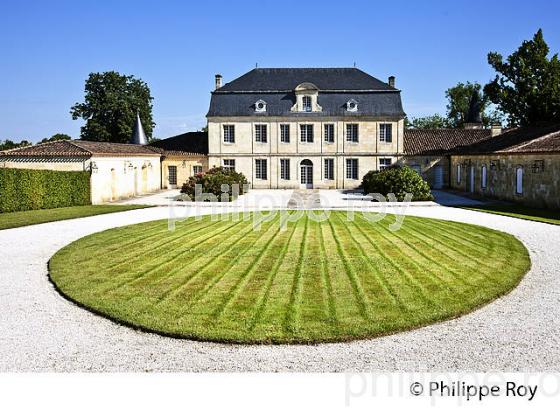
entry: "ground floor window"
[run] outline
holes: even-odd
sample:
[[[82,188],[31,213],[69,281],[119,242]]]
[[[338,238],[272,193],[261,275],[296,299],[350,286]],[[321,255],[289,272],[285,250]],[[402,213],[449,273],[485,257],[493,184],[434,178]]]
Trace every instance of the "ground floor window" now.
[[[516,194],[520,194],[519,195],[523,194],[523,168],[520,166],[516,168]]]
[[[324,179],[329,180],[334,180],[334,159],[324,159]]]
[[[462,165],[458,164],[456,170],[456,176],[457,184],[460,184],[461,182],[461,166]]]
[[[267,160],[265,159],[256,159],[255,162],[255,177],[256,179],[267,180]]]
[[[168,174],[169,184],[172,185],[177,185],[177,166],[168,166]]]
[[[223,167],[225,170],[234,171],[235,171],[235,159],[224,159],[223,162]]]
[[[280,162],[280,178],[283,180],[289,180],[290,178],[290,160],[288,159],[281,159]]]
[[[487,185],[487,169],[486,165],[483,165],[481,169],[481,185],[482,189],[486,189]]]
[[[358,178],[358,159],[346,159],[346,178],[348,179],[352,179],[357,180]]]
[[[200,165],[194,165],[193,168],[193,174],[195,175],[203,172],[202,166]]]
[[[380,158],[379,160],[380,166],[379,164],[379,169],[382,170],[386,169],[386,168],[391,166],[392,161],[391,158]]]

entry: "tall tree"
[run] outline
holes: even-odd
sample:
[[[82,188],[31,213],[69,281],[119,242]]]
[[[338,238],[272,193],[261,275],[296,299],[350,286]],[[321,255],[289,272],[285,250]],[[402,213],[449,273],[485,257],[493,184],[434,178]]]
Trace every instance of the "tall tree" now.
[[[155,124],[152,117],[152,99],[149,87],[145,82],[132,76],[122,75],[114,71],[99,73],[91,73],[85,83],[85,102],[77,103],[71,108],[71,115],[74,120],[81,118],[87,122],[81,128],[81,140],[102,141],[127,143],[132,132],[137,111],[139,114],[146,134],[149,140],[152,135],[152,131]]]
[[[457,85],[446,90],[445,94],[448,101],[446,113],[450,127],[455,128],[460,128],[466,122],[470,104],[473,94],[478,94],[478,99],[480,103],[481,118],[484,126],[488,126],[497,122],[501,123],[502,117],[498,111],[490,109],[490,100],[481,92],[482,88],[480,84],[476,83],[471,83],[467,81],[466,83],[459,82]]]
[[[32,143],[26,140],[23,140],[19,142],[15,142],[9,139],[5,139],[7,140],[0,140],[0,151],[6,150],[23,147],[32,145]]]
[[[530,125],[545,121],[560,120],[560,62],[556,53],[548,60],[549,48],[543,37],[542,31],[540,28],[531,41],[524,41],[519,48],[504,61],[502,55],[496,52],[488,53],[488,62],[497,72],[496,78],[485,86],[484,90],[489,99],[495,104],[507,115],[510,125]]]
[[[66,140],[70,140],[72,139],[69,135],[61,133],[56,133],[58,134],[55,134],[49,138],[44,138],[39,142],[42,143],[57,141]]]
[[[410,120],[406,119],[405,122],[405,127],[415,129],[427,129],[448,128],[450,127],[448,118],[436,113],[432,115],[421,117],[415,117]]]

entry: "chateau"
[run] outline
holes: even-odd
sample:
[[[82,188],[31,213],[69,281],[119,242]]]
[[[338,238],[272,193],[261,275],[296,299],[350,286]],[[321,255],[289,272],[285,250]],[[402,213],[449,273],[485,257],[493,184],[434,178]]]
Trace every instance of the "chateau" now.
[[[234,169],[246,175],[253,188],[357,188],[366,172],[381,169],[397,162],[403,153],[404,114],[400,95],[393,76],[385,83],[356,68],[257,68],[222,86],[222,76],[216,75],[216,89],[212,93],[208,115],[208,161],[210,167],[221,166]]]

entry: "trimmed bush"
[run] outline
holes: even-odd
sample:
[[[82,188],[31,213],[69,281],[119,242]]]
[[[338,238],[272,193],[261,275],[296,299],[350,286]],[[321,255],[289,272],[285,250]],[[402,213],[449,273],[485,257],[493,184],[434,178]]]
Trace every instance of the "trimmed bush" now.
[[[224,193],[221,188],[223,184],[229,185],[228,196],[228,200],[231,201],[237,198],[232,192],[232,185],[239,184],[239,194],[241,195],[245,193],[248,182],[245,176],[241,173],[221,167],[215,167],[204,173],[199,173],[192,177],[190,177],[182,187],[181,193],[188,195],[193,201],[196,200],[195,185],[202,185],[202,194],[214,194],[220,202]],[[210,199],[204,199],[208,201]]]
[[[412,201],[429,201],[434,199],[429,186],[416,171],[408,167],[393,166],[380,171],[370,171],[363,177],[362,186],[366,194],[380,193],[385,196],[390,193],[394,194],[398,201],[403,201],[406,194],[411,192],[413,195]]]
[[[91,204],[90,189],[90,173],[85,171],[60,171],[2,168],[0,168],[0,213],[19,211],[56,208]]]

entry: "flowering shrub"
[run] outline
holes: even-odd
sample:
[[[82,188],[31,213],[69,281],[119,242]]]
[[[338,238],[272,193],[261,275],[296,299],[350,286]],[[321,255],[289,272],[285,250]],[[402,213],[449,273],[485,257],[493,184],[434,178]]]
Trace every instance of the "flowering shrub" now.
[[[418,173],[409,167],[392,166],[380,171],[370,171],[363,177],[362,186],[366,194],[378,193],[385,196],[390,193],[394,194],[398,201],[403,201],[406,194],[409,193],[413,194],[412,201],[430,201],[434,199],[428,184]]]
[[[239,185],[239,196],[247,192],[248,182],[245,176],[241,173],[221,167],[215,167],[204,173],[199,173],[189,178],[183,185],[181,189],[181,193],[188,195],[192,200],[196,200],[196,185],[201,185],[202,189],[201,193],[206,194],[212,194],[216,196],[218,200],[222,200],[222,196],[224,192],[221,185],[228,185],[227,193],[229,202],[237,198],[237,193],[232,191],[232,185]],[[209,200],[206,196],[203,200]]]

